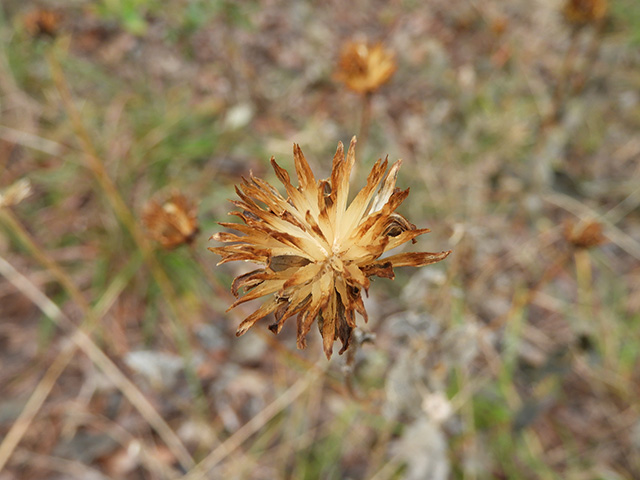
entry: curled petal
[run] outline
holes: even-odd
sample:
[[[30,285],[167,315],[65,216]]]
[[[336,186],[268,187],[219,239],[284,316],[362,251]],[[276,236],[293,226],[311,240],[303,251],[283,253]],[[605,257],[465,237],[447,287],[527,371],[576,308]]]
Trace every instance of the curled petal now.
[[[444,251],[437,253],[423,252],[407,253],[403,253],[391,256],[371,263],[372,266],[389,263],[394,267],[407,266],[412,266],[417,267],[429,265],[444,260],[452,251]]]
[[[242,321],[238,328],[236,332],[236,336],[240,336],[242,335],[255,324],[255,322],[263,318],[267,315],[271,313],[277,308],[278,304],[276,298],[272,298],[266,302],[257,310]]]

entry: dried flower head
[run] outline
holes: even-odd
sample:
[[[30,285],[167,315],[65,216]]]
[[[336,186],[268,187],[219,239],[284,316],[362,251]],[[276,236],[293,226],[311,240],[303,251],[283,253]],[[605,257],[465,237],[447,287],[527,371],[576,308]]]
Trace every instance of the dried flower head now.
[[[384,48],[381,43],[371,45],[363,42],[350,42],[345,45],[340,56],[338,67],[335,78],[343,83],[350,89],[361,94],[373,92],[389,80],[397,68],[394,55],[390,50]]]
[[[199,230],[196,206],[180,193],[173,191],[165,201],[161,202],[152,199],[144,208],[142,220],[151,237],[160,243],[165,248],[170,249],[193,242]]]
[[[604,19],[608,9],[608,5],[607,0],[567,0],[563,12],[566,20],[571,24],[578,27],[593,23],[596,23]]]
[[[34,9],[27,13],[23,18],[23,23],[25,28],[30,35],[34,37],[41,36],[55,37],[58,31],[60,19],[60,14],[54,11],[45,9]]]
[[[268,327],[276,334],[280,332],[286,319],[297,314],[297,347],[306,347],[306,336],[317,317],[326,357],[331,358],[334,340],[341,339],[342,345],[341,354],[348,348],[351,333],[356,325],[355,311],[367,318],[360,290],[368,291],[371,275],[394,279],[394,267],[427,265],[443,260],[451,252],[429,253],[401,253],[380,259],[382,254],[430,230],[417,228],[395,211],[410,192],[394,187],[401,161],[395,162],[387,172],[388,161],[379,159],[368,176],[367,183],[348,206],[349,178],[355,159],[355,136],[345,157],[342,142],[337,146],[330,179],[317,181],[299,146],[294,144],[294,160],[299,187],[293,187],[288,173],[271,158],[271,163],[287,194],[286,198],[267,182],[252,175],[248,180],[244,178],[236,191],[240,199],[231,201],[240,210],[229,213],[242,219],[244,223],[219,223],[244,235],[221,232],[211,236],[217,241],[230,243],[226,246],[209,249],[223,257],[219,264],[240,259],[264,265],[233,280],[232,291],[237,298],[241,287],[246,292],[230,308],[265,295],[273,294],[263,305],[240,324],[236,335],[242,335],[260,319],[275,311],[275,322]]]
[[[603,244],[606,240],[602,232],[602,225],[595,221],[588,221],[576,223],[571,221],[565,222],[564,235],[566,240],[573,246],[580,249],[588,249]]]

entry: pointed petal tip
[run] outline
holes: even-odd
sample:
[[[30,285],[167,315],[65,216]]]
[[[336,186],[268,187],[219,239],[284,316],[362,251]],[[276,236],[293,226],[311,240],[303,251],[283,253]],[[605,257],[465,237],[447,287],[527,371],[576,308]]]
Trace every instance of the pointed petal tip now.
[[[327,349],[326,347],[324,350],[324,352],[326,356],[327,360],[331,360],[332,355],[333,351],[333,345],[331,345],[331,347]]]

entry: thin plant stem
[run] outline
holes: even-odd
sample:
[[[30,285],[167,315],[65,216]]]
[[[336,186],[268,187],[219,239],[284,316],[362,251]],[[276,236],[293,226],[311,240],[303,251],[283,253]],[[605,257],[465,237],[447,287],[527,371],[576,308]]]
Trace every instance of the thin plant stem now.
[[[66,350],[60,355],[55,360],[47,370],[35,389],[17,418],[0,444],[0,472],[1,472],[26,432],[27,432],[33,420],[45,401],[59,377],[66,368],[72,359],[76,351],[75,346]]]
[[[188,480],[207,479],[211,478],[211,470],[223,460],[228,455],[237,449],[249,438],[254,434],[259,431],[274,417],[292,403],[315,382],[321,373],[311,369],[305,376],[301,378],[238,430],[230,437],[217,447],[201,462],[186,475],[183,480]]]
[[[15,216],[9,208],[0,209],[0,220],[7,228],[40,264],[46,268],[68,293],[73,301],[83,312],[89,321],[89,325],[93,326],[96,320],[92,315],[90,305],[83,294],[71,279],[60,267],[56,262],[52,260],[36,242],[21,223]]]
[[[585,65],[583,71],[583,76],[585,80],[589,78],[597,62],[600,50],[601,39],[603,24],[595,26],[587,48],[585,54]]]
[[[364,343],[375,343],[375,335],[364,331],[361,328],[357,327],[351,332],[350,343],[350,348],[346,351],[345,360],[343,367],[344,381],[346,388],[352,399],[357,401],[361,400],[361,396],[357,392],[354,383],[354,373],[357,353]]]
[[[592,264],[589,251],[585,249],[576,249],[574,255],[576,278],[578,293],[578,303],[581,313],[582,321],[589,323],[591,319],[598,319],[598,323],[599,333],[598,337],[602,351],[602,355],[606,366],[612,370],[615,370],[615,366],[610,363],[614,356],[610,354],[613,350],[612,345],[612,327],[607,323],[607,318],[597,314],[594,308],[594,301],[593,297],[594,293],[592,274]]]
[[[66,346],[64,350],[60,352],[34,390],[17,419],[12,426],[0,445],[0,471],[1,471],[24,435],[49,394],[54,384],[73,358],[78,348],[77,344],[72,342]],[[118,282],[114,288],[108,288],[101,300],[96,305],[93,310],[88,310],[84,320],[78,329],[83,329],[88,334],[96,327],[96,323],[108,310],[112,300],[126,287],[126,282]],[[60,283],[73,285],[69,280],[59,266],[46,257],[42,252],[38,253],[50,262],[53,271],[62,276],[64,280]],[[1,210],[0,214],[5,218],[9,210]],[[20,236],[25,236],[27,232],[20,232]],[[24,240],[30,242],[28,235]],[[20,223],[16,223],[16,227],[21,227]],[[33,243],[33,247],[37,248]]]
[[[189,453],[177,436],[142,393],[120,370],[115,364],[95,343],[84,330],[76,329],[71,339],[103,372],[125,396],[163,440],[184,468],[190,468],[194,463]],[[9,262],[0,257],[0,274],[4,277],[17,289],[33,302],[45,315],[62,328],[73,329],[73,322],[60,308],[43,293],[27,278],[16,270]]]
[[[558,122],[563,112],[567,95],[570,85],[571,77],[573,73],[575,61],[577,56],[577,48],[580,29],[574,27],[571,31],[568,47],[563,58],[559,77],[554,90],[552,100],[552,108],[549,116],[544,126],[552,125]]]
[[[368,139],[371,120],[371,114],[372,92],[365,92],[361,97],[361,103],[362,101],[361,109],[360,124],[358,136],[358,142],[362,149],[366,144]]]

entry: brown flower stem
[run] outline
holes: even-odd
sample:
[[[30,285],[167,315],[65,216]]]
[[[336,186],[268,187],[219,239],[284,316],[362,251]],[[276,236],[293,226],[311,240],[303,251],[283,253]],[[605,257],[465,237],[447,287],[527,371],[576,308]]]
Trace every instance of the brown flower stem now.
[[[358,137],[358,143],[360,144],[360,148],[364,148],[368,139],[371,118],[371,114],[372,92],[368,91],[363,94],[361,98],[362,101],[361,110],[360,124]],[[353,177],[356,176],[354,172]]]
[[[578,303],[580,310],[580,319],[587,325],[593,321],[597,321],[598,334],[598,338],[602,351],[603,358],[608,367],[613,370],[616,368],[608,362],[615,357],[610,354],[614,348],[611,341],[611,326],[607,324],[607,319],[595,311],[592,271],[592,264],[589,251],[583,248],[579,248],[575,250],[574,257],[577,287],[578,291]]]
[[[359,401],[363,398],[356,392],[354,385],[354,372],[357,352],[364,343],[373,343],[375,340],[375,334],[370,333],[363,331],[361,328],[357,327],[351,332],[350,343],[350,348],[346,350],[345,361],[343,368],[345,386],[350,395],[353,400]]]
[[[358,336],[354,334],[356,329],[351,333],[351,338],[353,342],[351,348],[346,351],[345,363],[343,367],[344,379],[345,385],[352,399],[359,400],[360,398],[355,389],[353,383],[354,370],[355,366],[355,361],[356,353],[360,345],[358,341],[353,338]]]
[[[569,45],[565,53],[562,64],[559,77],[552,98],[552,108],[547,121],[543,122],[545,124],[553,124],[558,121],[562,113],[567,94],[567,90],[569,89],[571,76],[573,71],[577,53],[578,40],[580,29],[574,27],[571,31]]]
[[[182,321],[184,314],[174,288],[167,274],[159,263],[151,246],[107,171],[95,147],[78,111],[73,100],[71,93],[56,55],[52,52],[47,57],[52,77],[67,113],[71,121],[73,129],[85,154],[86,165],[92,174],[108,200],[117,217],[132,237],[141,253],[165,299],[170,312],[169,319],[170,326],[175,339],[177,348],[184,360],[185,370],[189,385],[195,400],[195,405],[203,418],[209,417],[202,386],[195,370],[187,333]]]
[[[586,79],[590,78],[592,72],[597,62],[600,50],[601,37],[604,24],[600,23],[594,27],[594,31],[586,51],[585,56],[586,62],[583,73],[586,83]]]

